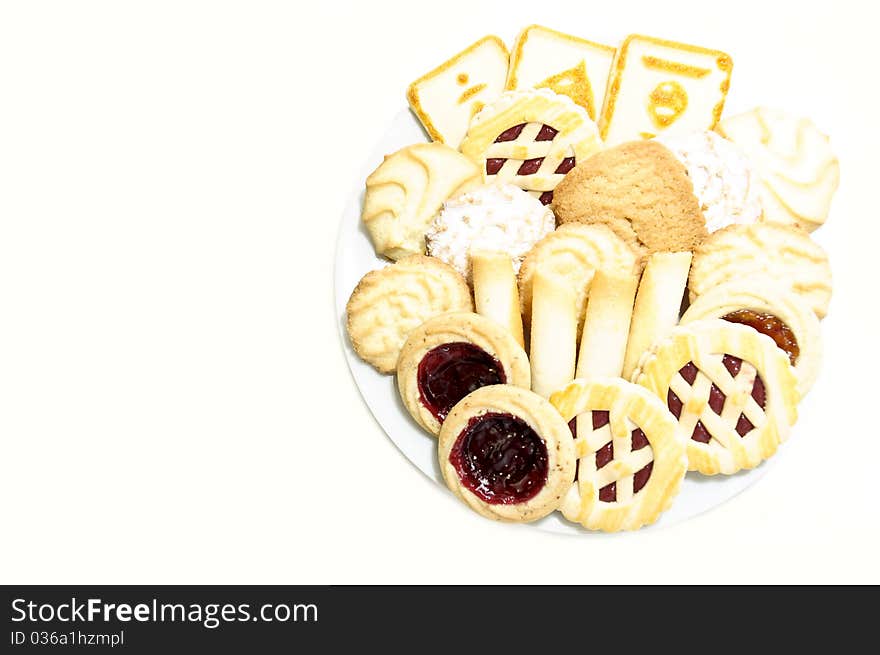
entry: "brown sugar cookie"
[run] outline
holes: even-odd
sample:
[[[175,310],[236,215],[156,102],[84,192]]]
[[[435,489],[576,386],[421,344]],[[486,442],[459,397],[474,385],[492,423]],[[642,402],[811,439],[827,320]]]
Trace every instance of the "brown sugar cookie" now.
[[[638,141],[625,143],[598,153],[575,166],[558,185],[554,193],[553,208],[559,222],[605,223],[631,245],[635,244],[653,252],[693,251],[708,235],[704,217],[685,168],[669,149],[655,141]]]

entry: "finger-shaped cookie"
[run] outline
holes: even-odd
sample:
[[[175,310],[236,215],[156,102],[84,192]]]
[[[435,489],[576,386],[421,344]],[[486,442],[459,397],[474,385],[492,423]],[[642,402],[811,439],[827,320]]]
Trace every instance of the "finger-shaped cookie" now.
[[[471,257],[473,273],[474,296],[477,313],[490,319],[507,329],[520,346],[524,346],[523,327],[517,281],[513,269],[510,257],[507,253],[492,251],[471,251]]]
[[[532,389],[541,396],[549,397],[551,393],[565,385],[574,378],[575,368],[577,329],[578,325],[574,293],[565,280],[540,267],[534,274],[533,287],[533,304],[530,347],[530,355],[532,374]]]
[[[581,378],[606,377],[617,377],[622,375],[627,342],[633,310],[634,300],[639,278],[635,273],[623,276],[598,270],[591,283],[576,369],[576,377]]]

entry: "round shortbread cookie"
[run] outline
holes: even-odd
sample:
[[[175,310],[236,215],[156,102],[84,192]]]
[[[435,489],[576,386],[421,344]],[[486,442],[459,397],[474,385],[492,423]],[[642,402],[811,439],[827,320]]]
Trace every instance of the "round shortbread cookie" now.
[[[798,379],[798,389],[801,397],[810,389],[819,373],[822,356],[822,347],[819,321],[812,309],[798,296],[785,287],[765,278],[748,277],[744,279],[737,278],[713,288],[701,295],[690,305],[681,318],[681,325],[704,319],[717,318],[745,324],[771,337],[788,356]]]
[[[523,306],[524,324],[529,325],[531,321],[532,291],[532,282],[535,271],[539,265],[546,273],[558,276],[567,281],[575,294],[579,323],[577,335],[581,333],[590,283],[595,272],[600,269],[612,275],[628,276],[639,269],[641,258],[618,236],[607,226],[600,224],[583,224],[575,223],[561,226],[538,242],[525,258],[519,273],[520,298]]]
[[[668,148],[655,140],[625,143],[596,154],[576,166],[555,189],[553,208],[560,223],[605,223],[630,244],[637,244],[651,252],[665,251],[669,252],[692,251],[705,239],[708,233],[704,216],[685,167]]]
[[[831,148],[829,139],[808,119],[788,115],[782,112],[762,107],[727,118],[717,126],[718,132],[741,148],[757,170],[761,179],[760,192],[765,220],[796,225],[808,231],[812,231],[823,224],[827,218],[832,198],[839,184],[839,163]]]
[[[400,351],[410,332],[428,319],[439,314],[454,311],[473,311],[473,304],[469,288],[463,277],[452,267],[435,258],[414,254],[384,268],[367,273],[358,283],[347,304],[347,329],[353,347],[358,356],[382,373],[392,373],[395,369]]]
[[[510,384],[528,389],[531,382],[529,359],[521,346],[506,328],[487,318],[471,312],[455,312],[440,315],[428,320],[410,333],[401,351],[397,366],[397,382],[401,399],[412,417],[429,433],[436,435],[451,408],[465,396],[479,388],[493,384]]]
[[[802,298],[820,319],[826,315],[832,292],[831,271],[827,254],[807,233],[797,227],[763,222],[749,225],[733,225],[713,233],[695,252],[689,278],[690,301],[694,302],[700,295],[719,285],[729,281],[753,276],[775,280]]]

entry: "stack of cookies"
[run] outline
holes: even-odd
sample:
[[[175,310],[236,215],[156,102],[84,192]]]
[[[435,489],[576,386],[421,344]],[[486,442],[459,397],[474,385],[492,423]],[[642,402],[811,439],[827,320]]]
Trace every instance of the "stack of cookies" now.
[[[732,57],[718,50],[632,34],[616,48],[532,25],[519,34],[510,53],[500,38],[488,35],[412,83],[406,97],[432,142],[411,145],[389,155],[367,179],[362,218],[377,254],[394,262],[364,275],[347,304],[347,329],[355,352],[380,373],[395,373],[400,397],[415,423],[438,440],[439,467],[449,488],[474,510],[494,520],[533,521],[554,511],[589,530],[632,530],[653,522],[672,505],[685,475],[728,475],[760,465],[789,437],[799,402],[817,378],[821,360],[820,321],[828,311],[832,285],[827,255],[808,234],[825,223],[840,171],[827,139],[810,120],[762,108],[729,117],[722,115],[732,73]]]

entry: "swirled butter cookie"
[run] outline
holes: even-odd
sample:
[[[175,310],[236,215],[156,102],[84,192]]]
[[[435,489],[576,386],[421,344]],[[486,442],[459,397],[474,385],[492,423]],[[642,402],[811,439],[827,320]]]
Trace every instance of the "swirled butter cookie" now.
[[[715,232],[695,251],[689,277],[689,293],[691,302],[714,287],[729,281],[753,276],[773,280],[789,289],[810,306],[819,318],[826,316],[832,292],[830,267],[827,254],[807,233],[797,227],[763,222],[749,225],[732,225]]]
[[[760,188],[765,220],[796,225],[811,232],[824,223],[828,215],[831,201],[839,182],[839,163],[830,146],[829,138],[817,129],[813,122],[806,118],[799,118],[771,109],[761,107],[724,119],[718,126],[718,131],[744,151],[760,174],[762,182]]]
[[[439,434],[438,458],[441,472],[449,489],[473,510],[488,518],[505,521],[528,522],[541,518],[555,510],[575,478],[575,453],[572,435],[568,426],[557,411],[547,400],[532,392],[512,385],[494,385],[478,389],[456,404],[445,420]]]
[[[675,419],[659,399],[644,388],[617,378],[598,378],[591,380],[576,380],[551,396],[550,400],[565,420],[577,419],[576,455],[578,459],[576,479],[565,495],[560,508],[564,517],[589,529],[606,531],[633,530],[654,522],[671,504],[687,471],[686,441],[678,431]]]
[[[580,163],[564,178],[555,191],[553,209],[560,223],[605,223],[634,248],[643,248],[650,252],[692,251],[708,234],[706,222],[686,168],[668,148],[655,140],[628,142],[600,152]]]
[[[454,311],[473,311],[473,304],[469,287],[462,276],[451,267],[435,258],[414,254],[384,268],[367,273],[356,286],[347,304],[347,329],[353,347],[358,356],[382,373],[390,373],[395,370],[400,350],[410,332],[425,321],[439,314]]]
[[[762,278],[749,277],[741,279],[737,278],[713,288],[701,295],[690,305],[681,318],[681,324],[712,318],[719,318],[732,322],[744,324],[772,338],[778,347],[786,353],[798,379],[798,389],[801,396],[805,395],[814,383],[821,365],[822,351],[819,321],[812,309],[797,296],[783,286]]]
[[[786,355],[771,338],[747,326],[718,319],[707,319],[679,326],[644,359],[633,379],[666,402],[671,413],[677,419],[679,432],[687,439],[688,468],[707,475],[734,473],[742,469],[753,468],[775,453],[780,443],[786,440],[797,417],[796,407],[799,400],[797,379]]]
[[[549,275],[553,275],[565,280],[574,293],[579,321],[578,334],[580,334],[591,280],[595,272],[600,269],[612,274],[629,275],[638,269],[641,259],[630,247],[607,226],[599,224],[571,224],[561,226],[538,242],[525,258],[519,274],[520,297],[523,307],[524,321],[527,325],[531,323],[532,283],[535,272],[539,266]]]
[[[429,433],[436,435],[452,407],[468,394],[479,388],[495,384],[509,384],[525,388],[530,388],[529,360],[524,350],[507,329],[492,320],[471,312],[456,312],[440,315],[428,320],[410,333],[401,351],[397,366],[397,384],[402,401],[413,418]]]
[[[483,108],[473,119],[460,150],[482,169],[486,181],[501,180],[516,185],[534,195],[544,204],[550,204],[556,186],[575,165],[599,150],[601,146],[597,128],[584,109],[569,98],[546,89],[506,92],[497,100]]]
[[[386,157],[380,166],[367,178],[362,217],[377,254],[396,260],[408,255],[425,253],[425,233],[432,219],[445,201],[468,186],[480,182],[479,170],[472,162],[452,148],[441,143],[429,143],[408,146]]]

